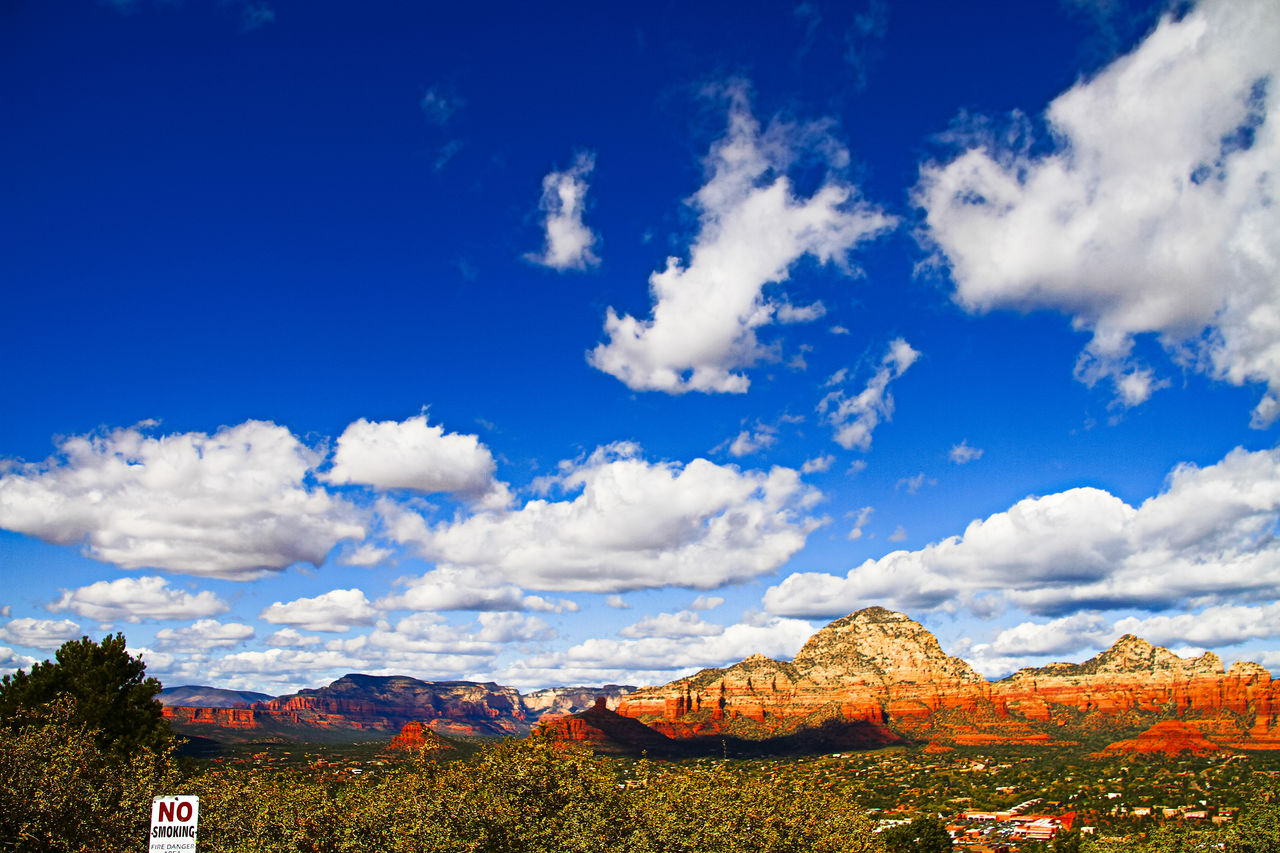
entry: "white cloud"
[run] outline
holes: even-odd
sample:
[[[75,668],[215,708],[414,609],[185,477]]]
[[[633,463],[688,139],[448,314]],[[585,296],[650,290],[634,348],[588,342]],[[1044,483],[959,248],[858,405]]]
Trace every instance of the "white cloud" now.
[[[871,515],[874,511],[874,507],[870,506],[863,506],[857,513],[856,519],[853,526],[847,536],[850,541],[861,539],[864,534],[864,529],[869,521]]]
[[[100,622],[123,621],[137,623],[145,619],[158,620],[184,620],[208,617],[227,611],[229,607],[212,592],[207,590],[194,594],[168,587],[166,580],[156,575],[137,578],[123,578],[113,581],[100,581],[75,590],[62,590],[61,597],[47,606],[51,612],[71,611],[84,618]]]
[[[19,653],[8,647],[0,646],[0,675],[8,675],[19,669],[28,670],[39,661],[33,657]]]
[[[38,648],[54,648],[69,640],[76,639],[81,636],[80,625],[70,620],[41,620],[25,617],[14,619],[0,627],[0,640],[13,643],[22,646]]]
[[[1211,467],[1179,466],[1170,473],[1163,491],[1135,508],[1103,490],[1087,487],[1022,500],[1010,509],[971,523],[963,533],[914,551],[896,551],[852,569],[846,577],[797,572],[766,592],[764,601],[771,612],[808,616],[845,614],[869,603],[888,603],[907,612],[959,606],[986,592],[1033,613],[1052,615],[1083,609],[1131,608],[1162,609],[1190,604],[1205,606],[1269,599],[1280,584],[1280,541],[1273,535],[1280,517],[1280,449],[1250,453],[1238,448]]]
[[[654,616],[643,618],[638,622],[623,628],[618,632],[620,636],[634,639],[651,638],[674,638],[715,636],[724,632],[725,627],[704,621],[694,610],[682,610],[676,613],[660,613]]]
[[[911,477],[900,479],[895,486],[895,490],[905,489],[908,494],[914,495],[918,493],[920,489],[926,485],[933,486],[938,482],[935,479],[929,478],[923,471]]]
[[[647,637],[636,639],[613,639],[591,638],[564,651],[530,656],[524,660],[527,667],[548,672],[557,668],[584,673],[607,671],[614,677],[625,679],[630,675],[662,673],[659,681],[669,680],[688,670],[733,664],[744,658],[744,649],[778,659],[791,659],[813,633],[813,625],[803,620],[766,617],[731,625],[712,636]]]
[[[696,611],[708,611],[716,608],[725,602],[724,598],[719,596],[698,595],[690,606],[690,609]]]
[[[774,445],[777,440],[776,434],[772,429],[762,426],[755,431],[743,430],[731,442],[728,449],[731,455],[738,458],[755,453]]]
[[[1193,643],[1208,647],[1228,646],[1254,639],[1265,639],[1280,636],[1280,602],[1255,607],[1239,606],[1218,606],[1206,608],[1196,613],[1151,616],[1146,618],[1128,617],[1115,622],[1112,631],[1115,635],[1132,633],[1158,645],[1171,645],[1179,643]]]
[[[1169,15],[1137,49],[1053,100],[1046,117],[1058,146],[1050,154],[1032,154],[1025,126],[1014,142],[985,138],[948,164],[923,164],[914,202],[927,211],[925,239],[950,269],[959,303],[970,311],[1056,309],[1071,316],[1075,327],[1093,334],[1077,365],[1077,376],[1089,384],[1110,377],[1120,404],[1137,405],[1164,383],[1132,354],[1136,335],[1154,334],[1179,363],[1231,384],[1265,383],[1269,390],[1254,412],[1254,426],[1268,425],[1280,411],[1280,223],[1276,163],[1280,161],[1280,50],[1280,7],[1270,0],[1206,0],[1179,20]]]
[[[1097,611],[1084,611],[1044,623],[1024,622],[1000,632],[991,642],[972,646],[974,653],[988,658],[995,657],[1059,655],[1076,652],[1082,649],[1109,645],[1121,634],[1111,632],[1104,618]]]
[[[491,577],[482,572],[449,566],[443,566],[416,578],[401,578],[395,584],[404,587],[404,592],[379,599],[375,605],[384,610],[406,609],[424,611],[473,610],[484,611],[516,611],[524,609],[526,597],[520,587]],[[430,533],[417,515],[413,517],[419,523],[410,530],[402,524],[406,539],[411,536],[426,536]]]
[[[352,626],[373,624],[378,615],[366,598],[362,590],[353,589],[336,589],[313,598],[300,598],[287,603],[275,602],[260,613],[258,617],[270,623],[296,626],[307,630],[342,633],[348,632]]]
[[[894,543],[905,541],[908,537],[906,530],[902,525],[898,525],[892,534],[887,537],[889,542],[896,542]]]
[[[746,85],[739,83],[721,89],[729,104],[727,134],[714,144],[706,162],[707,180],[688,203],[698,213],[700,226],[686,265],[670,257],[664,270],[651,274],[652,318],[644,321],[608,310],[604,330],[610,339],[590,352],[589,363],[637,390],[745,393],[750,380],[740,371],[773,354],[757,337],[757,330],[775,322],[817,318],[818,308],[793,309],[784,297],[765,296],[766,285],[785,283],[794,264],[805,256],[847,267],[849,253],[860,244],[892,228],[896,220],[858,198],[858,189],[835,174],[848,164],[848,154],[832,135],[829,121],[794,125],[776,119],[764,131],[751,113]],[[823,184],[808,199],[797,198],[786,172],[799,160],[820,162],[831,170]]]
[[[469,571],[532,589],[607,593],[672,585],[708,589],[754,577],[778,568],[802,547],[808,534],[821,522],[801,515],[821,494],[801,483],[797,471],[776,466],[767,473],[717,465],[701,458],[681,466],[674,463],[649,463],[637,457],[635,445],[619,444],[601,448],[584,461],[563,464],[557,481],[564,490],[582,490],[575,498],[559,501],[533,500],[517,511],[484,513],[431,527],[419,516],[407,513],[391,525],[390,534],[402,543],[416,543],[422,556],[453,572]]]
[[[422,493],[449,492],[476,499],[499,492],[506,498],[506,486],[494,481],[495,462],[490,451],[476,436],[445,432],[442,426],[429,426],[426,413],[401,421],[372,422],[361,419],[349,425],[338,439],[332,468],[323,478],[333,484],[362,484],[385,490],[406,489]]]
[[[197,653],[210,648],[231,647],[254,637],[255,631],[251,626],[239,623],[223,623],[210,619],[202,619],[184,628],[166,628],[156,632],[156,642],[158,647],[166,652]]]
[[[958,444],[952,446],[949,452],[949,459],[956,464],[961,465],[980,459],[984,452],[982,449],[972,447],[967,444],[967,439]]]
[[[586,208],[587,178],[595,167],[594,154],[579,151],[569,169],[549,173],[543,180],[540,204],[545,232],[545,242],[542,252],[526,254],[526,260],[560,271],[571,270],[584,270],[598,265],[600,261],[593,249],[599,238],[584,224],[583,217]]]
[[[67,438],[59,446],[59,455],[40,464],[16,465],[0,479],[0,526],[58,545],[83,544],[88,556],[129,569],[150,567],[194,575],[249,580],[302,561],[318,565],[340,540],[363,537],[365,531],[360,513],[343,501],[304,484],[305,476],[319,458],[284,428],[268,422],[250,421],[234,427],[224,427],[214,434],[189,433],[150,438],[137,426],[99,435]]]
[[[605,599],[605,605],[613,609],[630,609],[631,605],[627,603],[621,595],[614,594],[612,595],[608,595]]]
[[[554,639],[558,633],[541,618],[512,612],[488,612],[479,614],[477,618],[481,629],[476,635],[479,640],[495,643],[530,642]]]
[[[825,472],[829,470],[835,461],[834,455],[827,454],[804,461],[800,471],[805,474]]]
[[[369,542],[364,542],[355,547],[345,551],[338,557],[338,562],[343,565],[370,568],[376,567],[392,557],[394,553],[392,549],[379,546]]]
[[[834,426],[834,440],[846,449],[868,450],[871,445],[872,433],[880,423],[891,419],[894,403],[887,389],[889,382],[899,377],[914,364],[920,354],[903,339],[899,338],[891,342],[880,366],[862,391],[850,398],[841,388],[828,393],[819,403],[818,410],[824,421]],[[828,385],[842,384],[848,374],[842,368],[828,380]]]
[[[275,632],[266,638],[264,642],[266,646],[285,648],[299,648],[321,644],[321,638],[313,635],[304,635],[293,628],[284,628]]]

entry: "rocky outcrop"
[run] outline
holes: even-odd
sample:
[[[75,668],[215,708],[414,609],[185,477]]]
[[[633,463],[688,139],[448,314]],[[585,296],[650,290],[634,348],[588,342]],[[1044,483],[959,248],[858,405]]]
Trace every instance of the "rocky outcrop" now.
[[[785,733],[834,719],[883,725],[897,719],[926,717],[940,708],[975,709],[988,698],[989,684],[964,661],[945,655],[932,633],[904,615],[875,606],[833,622],[813,636],[790,663],[755,655],[727,669],[707,669],[692,677],[662,687],[642,689],[621,699],[618,711],[677,737],[706,734],[716,731],[767,736]]]
[[[634,719],[622,716],[607,708],[607,698],[601,695],[590,709],[571,715],[546,719],[540,727],[559,741],[573,743],[586,747],[597,753],[612,754],[664,756],[674,754],[678,747],[671,739]]]
[[[448,743],[438,734],[420,722],[408,722],[403,726],[399,734],[392,738],[389,749],[408,753],[419,754],[446,750],[450,748]]]
[[[1194,755],[1205,755],[1223,751],[1222,747],[1206,738],[1199,730],[1182,721],[1170,720],[1157,723],[1134,738],[1112,743],[1101,752],[1103,756],[1132,754],[1139,755],[1161,754],[1172,758],[1185,752]]]
[[[1210,652],[1196,658],[1184,658],[1132,635],[1124,635],[1108,650],[1082,664],[1056,663],[1046,667],[1024,669],[993,686],[993,696],[999,705],[1036,719],[1047,719],[1047,705],[1060,705],[1087,711],[1115,714],[1127,711],[1181,714],[1189,710],[1215,710],[1226,707],[1244,714],[1248,706],[1250,674],[1232,669],[1237,674],[1228,680],[1219,657]]]
[[[996,743],[1046,744],[1064,741],[1067,722],[1086,733],[1091,719],[1108,726],[1140,724],[1162,718],[1221,717],[1218,736],[1241,748],[1280,749],[1280,688],[1262,666],[1240,662],[1227,671],[1214,653],[1186,659],[1129,634],[1121,638],[1110,649],[1081,664],[1059,663],[1024,670],[992,685],[960,658],[947,656],[931,633],[905,615],[874,606],[837,620],[814,635],[791,662],[756,655],[726,669],[711,669],[663,686],[642,689],[621,699],[617,710],[675,738],[693,738],[719,733],[765,738],[809,728],[830,720],[858,721],[885,726],[909,738],[944,745],[980,745]]]

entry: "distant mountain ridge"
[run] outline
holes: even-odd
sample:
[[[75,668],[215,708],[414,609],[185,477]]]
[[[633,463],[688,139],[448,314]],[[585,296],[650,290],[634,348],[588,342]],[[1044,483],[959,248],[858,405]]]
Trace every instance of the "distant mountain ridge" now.
[[[157,698],[164,705],[215,708],[223,708],[246,707],[254,703],[266,701],[274,698],[268,694],[249,691],[232,690],[207,686],[185,685],[163,688]]]
[[[385,738],[416,721],[443,735],[521,735],[543,722],[565,739],[586,741],[595,749],[625,751],[640,744],[658,752],[667,743],[774,743],[780,748],[861,748],[900,742],[929,742],[934,749],[1001,744],[1088,743],[1150,752],[1164,738],[1167,748],[1205,748],[1201,740],[1218,749],[1280,749],[1280,685],[1257,663],[1239,662],[1226,671],[1216,654],[1184,658],[1130,634],[1120,638],[1111,648],[1082,663],[1053,663],[990,682],[959,657],[948,656],[928,629],[901,613],[873,606],[836,620],[815,633],[790,662],[754,654],[726,668],[711,668],[664,685],[637,689],[625,686],[551,688],[526,694],[500,684],[459,681],[427,682],[404,676],[347,675],[327,686],[233,708],[168,706],[164,712],[180,733],[239,738],[346,739]],[[653,738],[616,716],[645,726],[662,737]],[[1155,726],[1171,719],[1180,726]]]
[[[439,734],[458,736],[500,736],[525,734],[544,717],[569,714],[591,707],[598,696],[614,701],[634,688],[626,685],[550,688],[522,696],[518,690],[491,682],[446,681],[428,682],[406,676],[380,676],[348,674],[328,685],[238,706],[201,706],[166,703],[164,714],[178,733],[224,739],[283,738],[306,740],[354,740],[382,738],[401,731],[406,724],[421,723]],[[173,688],[174,696],[184,688]]]

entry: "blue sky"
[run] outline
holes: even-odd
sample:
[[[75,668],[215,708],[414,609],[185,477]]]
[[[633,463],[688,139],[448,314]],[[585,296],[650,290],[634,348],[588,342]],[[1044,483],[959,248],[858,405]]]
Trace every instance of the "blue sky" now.
[[[1083,660],[1128,631],[1179,650],[1280,666],[1280,449],[1280,218],[1277,195],[1280,10],[1264,1],[1177,6],[1119,2],[683,4],[451,7],[377,0],[61,0],[7,4],[0,28],[2,134],[0,371],[0,669],[30,665],[69,638],[121,630],[162,680],[287,693],[354,671],[516,684],[656,683],[758,652],[787,659],[825,621],[874,603],[906,611],[990,677],[1053,660]]]

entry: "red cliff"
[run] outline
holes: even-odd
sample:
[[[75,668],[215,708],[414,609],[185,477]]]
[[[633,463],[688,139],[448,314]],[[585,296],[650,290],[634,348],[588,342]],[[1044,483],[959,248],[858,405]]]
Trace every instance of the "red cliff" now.
[[[726,669],[710,669],[661,687],[645,688],[623,698],[617,710],[677,739],[721,733],[763,738],[816,726],[833,719],[889,726],[910,738],[952,744],[1018,743],[1045,744],[1063,739],[1063,712],[1070,710],[1098,718],[1122,717],[1125,726],[1148,719],[1190,716],[1220,718],[1212,737],[1234,740],[1239,748],[1280,749],[1280,689],[1258,664],[1240,663],[1227,672],[1213,653],[1187,659],[1128,634],[1110,649],[1082,664],[1061,663],[1023,671],[992,685],[962,660],[945,654],[933,634],[904,615],[874,606],[833,622],[813,636],[792,661],[776,661],[756,655]]]

